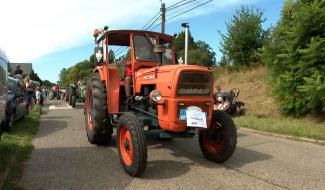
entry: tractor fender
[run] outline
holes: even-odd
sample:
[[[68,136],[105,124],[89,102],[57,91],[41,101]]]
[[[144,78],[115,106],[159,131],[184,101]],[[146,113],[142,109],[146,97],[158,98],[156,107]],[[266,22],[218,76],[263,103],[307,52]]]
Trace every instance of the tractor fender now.
[[[119,73],[117,68],[112,66],[98,66],[94,71],[94,73],[98,72],[102,81],[104,81],[106,88],[107,102],[108,112],[111,113],[117,113],[119,112],[120,90],[120,80]]]

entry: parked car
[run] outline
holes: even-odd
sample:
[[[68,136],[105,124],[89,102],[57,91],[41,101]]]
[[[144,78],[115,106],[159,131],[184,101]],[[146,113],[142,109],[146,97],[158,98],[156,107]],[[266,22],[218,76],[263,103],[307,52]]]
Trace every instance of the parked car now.
[[[4,126],[4,130],[7,131],[13,128],[14,122],[19,119],[24,118],[26,114],[27,116],[28,110],[27,98],[24,92],[22,82],[18,79],[14,79],[16,78],[9,77],[8,80],[8,92],[6,104],[6,120]]]
[[[0,50],[0,139],[4,128],[5,120],[6,116],[5,115],[6,104],[7,88],[8,70],[8,60],[5,54]]]

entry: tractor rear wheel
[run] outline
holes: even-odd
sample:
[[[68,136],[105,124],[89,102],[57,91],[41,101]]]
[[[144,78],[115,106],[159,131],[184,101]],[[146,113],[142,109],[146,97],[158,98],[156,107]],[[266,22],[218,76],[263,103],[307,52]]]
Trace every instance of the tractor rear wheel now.
[[[48,95],[49,99],[52,100],[54,99],[54,92],[51,90]]]
[[[142,126],[136,116],[132,113],[125,112],[119,119],[117,133],[117,144],[120,161],[125,171],[131,176],[136,177],[140,176],[145,171],[147,160],[147,150],[144,131]]]
[[[219,110],[213,111],[211,124],[210,129],[199,132],[199,141],[201,150],[206,158],[207,159],[214,162],[221,163],[229,159],[232,155],[236,147],[237,139],[237,133],[235,125],[232,119],[228,114],[223,111]]]
[[[93,144],[101,145],[110,143],[112,134],[113,132],[113,128],[110,122],[108,115],[108,110],[106,98],[106,88],[101,79],[98,73],[93,73],[88,81],[86,98],[85,111],[85,119],[88,141]]]
[[[70,105],[74,108],[75,108],[76,102],[76,96],[74,94],[72,97],[71,95],[71,99],[72,105]]]
[[[72,96],[70,94],[68,100],[69,98],[69,105],[72,106]]]

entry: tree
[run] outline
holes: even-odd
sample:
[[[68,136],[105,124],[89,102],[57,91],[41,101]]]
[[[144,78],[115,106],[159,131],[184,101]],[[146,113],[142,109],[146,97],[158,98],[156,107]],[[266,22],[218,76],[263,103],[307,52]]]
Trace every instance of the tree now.
[[[115,56],[114,51],[110,50],[109,53],[109,63],[114,63],[115,59]]]
[[[68,70],[65,68],[64,68],[60,71],[59,75],[59,79],[58,84],[61,86],[68,86],[69,81],[67,81],[68,79]]]
[[[42,81],[38,75],[38,74],[34,72],[34,70],[32,70],[32,71],[29,75],[30,79],[34,81],[36,81],[42,83]]]
[[[42,83],[42,85],[49,87],[52,87],[53,86],[57,84],[51,82],[48,80],[44,80]]]
[[[184,31],[180,33],[179,33],[174,40],[175,52],[177,52],[184,51],[185,47],[185,33]],[[196,42],[195,44],[194,39],[190,31],[189,33],[188,42],[188,46],[189,50],[197,48],[196,47]]]
[[[325,113],[325,53],[325,37],[324,33],[325,29],[325,2],[322,0],[287,0],[284,5],[281,14],[281,19],[272,32],[271,40],[263,47],[261,56],[263,61],[271,68],[274,81],[273,87],[284,113],[300,116],[310,113]]]
[[[263,30],[262,23],[266,20],[263,16],[263,12],[259,9],[253,8],[241,7],[241,9],[237,10],[235,14],[231,19],[230,23],[226,23],[227,31],[226,35],[219,32],[221,36],[221,47],[220,51],[222,52],[224,57],[232,63],[235,67],[248,66],[252,66],[260,63],[259,57],[257,53],[258,48],[261,48],[268,34],[268,30]]]
[[[209,45],[203,41],[199,41],[195,42],[193,37],[192,36],[190,32],[188,40],[189,38],[188,44],[189,48],[188,57],[188,63],[190,64],[194,64],[204,66],[211,66],[215,65],[216,60],[215,59],[215,53]],[[181,31],[180,35],[179,33],[175,39],[174,38],[175,51],[178,56],[179,57],[183,57],[185,49],[185,33]]]
[[[229,61],[230,60],[227,60],[226,56],[223,55],[221,59],[218,64],[219,67],[228,68],[230,66]]]

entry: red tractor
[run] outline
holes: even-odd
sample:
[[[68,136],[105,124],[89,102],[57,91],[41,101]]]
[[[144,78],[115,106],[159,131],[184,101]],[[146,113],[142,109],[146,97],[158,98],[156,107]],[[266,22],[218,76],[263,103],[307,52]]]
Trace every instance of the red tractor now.
[[[94,34],[96,45],[94,56],[96,67],[88,81],[86,94],[85,117],[87,136],[90,143],[95,144],[108,144],[111,140],[113,128],[117,128],[117,146],[121,164],[126,172],[132,176],[139,176],[145,171],[147,160],[147,151],[145,133],[145,126],[148,133],[163,138],[172,138],[179,137],[184,138],[193,137],[198,131],[200,148],[207,159],[218,163],[222,163],[231,157],[236,147],[237,139],[237,133],[233,120],[224,112],[214,109],[215,98],[214,87],[214,73],[210,68],[194,65],[184,65],[176,64],[177,59],[174,54],[173,37],[165,34],[155,32],[131,30],[95,30]],[[131,81],[122,80],[119,71],[114,63],[109,62],[109,49],[113,46],[125,46],[130,48],[130,67]]]

